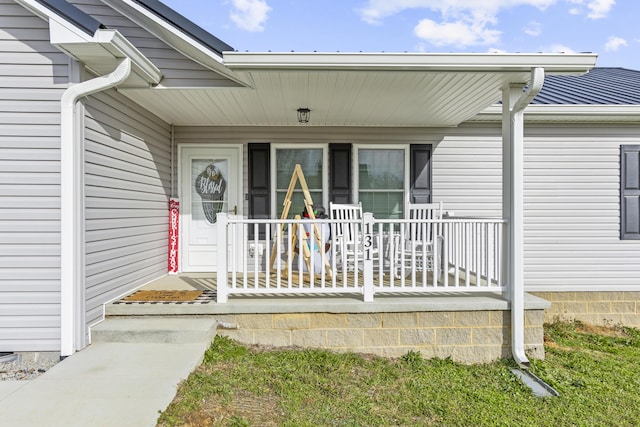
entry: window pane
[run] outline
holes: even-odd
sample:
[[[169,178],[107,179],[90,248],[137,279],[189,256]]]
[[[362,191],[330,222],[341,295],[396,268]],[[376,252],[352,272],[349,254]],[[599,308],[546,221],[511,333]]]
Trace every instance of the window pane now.
[[[359,189],[404,189],[404,150],[389,150],[367,149],[362,149],[358,151],[359,173]]]
[[[358,151],[359,175],[359,199],[365,212],[372,212],[376,218],[403,218],[404,182],[405,170],[404,161],[405,149],[362,149]]]
[[[276,188],[287,190],[296,164],[300,164],[308,186],[311,189],[322,189],[322,165],[323,153],[322,149],[276,149]]]
[[[398,219],[403,218],[403,192],[366,192],[359,192],[359,199],[362,204],[363,212],[372,212],[375,218],[386,219]]]
[[[300,164],[310,193],[314,204],[321,205],[323,201],[322,174],[323,149],[276,149],[276,204],[277,218],[281,218],[283,210],[283,204],[294,170],[296,164]],[[300,214],[304,208],[304,197],[299,180],[294,189],[291,199],[291,205],[288,214],[288,218],[293,218],[296,214]]]

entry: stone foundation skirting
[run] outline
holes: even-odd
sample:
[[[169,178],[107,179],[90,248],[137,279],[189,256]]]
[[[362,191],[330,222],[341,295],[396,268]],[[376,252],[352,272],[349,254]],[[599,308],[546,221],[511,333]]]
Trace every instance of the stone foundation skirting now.
[[[557,320],[568,321],[578,320],[586,323],[603,326],[612,326],[621,325],[640,328],[640,292],[632,292],[625,291],[621,292],[532,292],[532,294],[551,302],[551,307],[545,311],[545,322],[550,323]]]
[[[225,314],[216,316],[219,323],[218,334],[230,337],[242,343],[284,347],[322,348],[338,352],[350,352],[379,355],[385,357],[399,357],[410,351],[420,352],[424,358],[450,358],[455,361],[467,364],[487,363],[503,358],[511,357],[510,311],[432,311],[426,312],[338,313],[325,313],[319,312],[299,313]],[[528,357],[535,359],[544,359],[543,333],[544,309],[525,311],[525,347]]]

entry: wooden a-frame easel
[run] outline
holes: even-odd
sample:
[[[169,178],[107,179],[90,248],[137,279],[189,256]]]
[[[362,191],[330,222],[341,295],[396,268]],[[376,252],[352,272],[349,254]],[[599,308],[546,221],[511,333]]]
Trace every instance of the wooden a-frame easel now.
[[[292,176],[283,204],[283,209],[281,219],[287,219],[291,204],[291,200],[296,183],[299,181],[303,193],[305,205],[305,209],[308,215],[309,219],[315,219],[315,214],[313,210],[313,201],[300,164],[296,164]],[[324,264],[324,270],[330,280],[332,275],[331,266],[324,250],[325,246],[322,241],[322,237],[317,223],[313,222],[313,227],[315,244],[322,256],[322,261]],[[288,260],[282,273],[283,276],[287,277],[289,273],[288,269],[294,255],[293,248],[295,248],[299,234],[299,224],[295,223],[292,228],[291,244],[288,250]],[[298,245],[301,249],[301,254],[307,267],[307,271],[311,272],[311,254],[309,242],[300,242],[303,244]],[[272,271],[275,260],[278,255],[279,242],[276,238],[272,248],[269,266],[269,271]],[[280,225],[279,236],[284,236],[284,223]],[[301,233],[302,240],[307,240],[309,237],[305,233]],[[301,215],[295,215],[294,219],[299,220]]]

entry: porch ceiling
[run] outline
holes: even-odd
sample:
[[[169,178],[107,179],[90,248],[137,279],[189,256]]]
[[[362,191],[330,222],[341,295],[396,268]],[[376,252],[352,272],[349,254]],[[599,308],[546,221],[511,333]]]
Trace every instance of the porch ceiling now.
[[[225,65],[251,83],[250,87],[190,88],[171,88],[159,86],[151,89],[121,88],[122,93],[174,125],[265,126],[298,126],[296,110],[301,107],[311,108],[311,120],[307,126],[333,126],[444,127],[455,126],[471,118],[501,98],[501,88],[511,83],[528,83],[532,67],[543,66],[548,73],[584,73],[595,65],[595,55],[587,54],[564,55],[472,54],[298,54],[262,53],[258,54],[231,52],[223,54]]]

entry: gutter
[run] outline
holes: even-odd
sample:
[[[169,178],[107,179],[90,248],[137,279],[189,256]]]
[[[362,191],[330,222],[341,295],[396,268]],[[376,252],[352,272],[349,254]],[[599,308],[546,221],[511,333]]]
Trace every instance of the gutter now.
[[[112,73],[71,86],[63,94],[61,100],[61,357],[73,354],[76,349],[76,342],[82,342],[84,335],[82,328],[78,327],[84,317],[84,282],[83,278],[84,274],[84,181],[83,176],[84,142],[80,136],[80,122],[76,118],[76,105],[81,98],[115,87],[124,82],[131,75],[132,61],[128,58],[124,58]]]
[[[504,109],[503,122],[508,116],[509,160],[507,182],[509,187],[507,196],[510,202],[508,215],[510,226],[508,236],[509,242],[508,246],[510,255],[508,266],[508,277],[510,285],[508,294],[511,310],[511,332],[512,354],[516,362],[520,367],[528,367],[530,363],[525,353],[524,338],[525,327],[524,320],[524,269],[523,265],[524,253],[524,239],[523,178],[524,110],[540,91],[543,85],[545,72],[544,68],[536,67],[531,70],[531,77],[527,90],[516,96],[521,87],[511,87],[503,96],[503,105]]]

